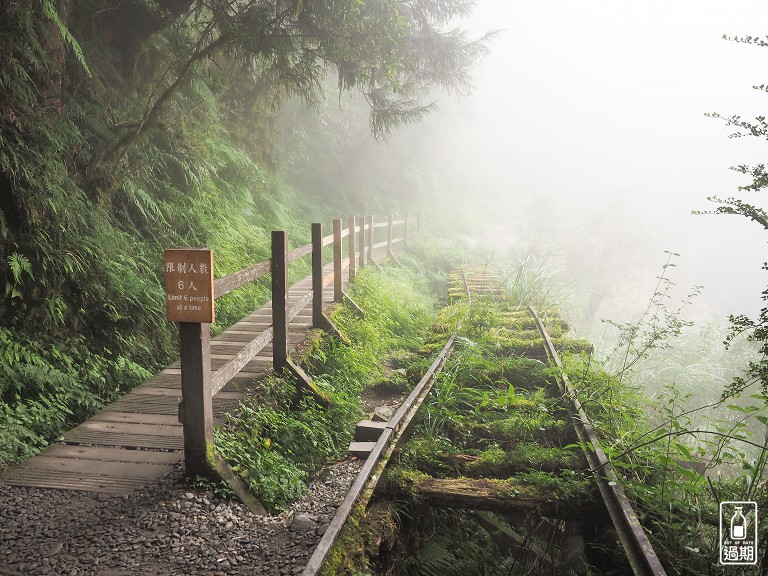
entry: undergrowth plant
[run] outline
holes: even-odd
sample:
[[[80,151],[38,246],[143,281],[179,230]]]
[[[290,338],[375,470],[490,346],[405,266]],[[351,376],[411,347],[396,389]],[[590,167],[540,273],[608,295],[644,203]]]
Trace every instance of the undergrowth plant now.
[[[420,346],[433,316],[433,297],[417,269],[385,265],[380,273],[369,267],[360,271],[351,287],[350,295],[366,313],[362,319],[344,305],[334,311],[331,318],[352,343],[347,344],[329,337],[323,337],[318,346],[311,349],[305,359],[308,372],[331,398],[329,409],[322,408],[309,398],[304,398],[297,408],[295,404],[295,383],[281,379],[269,378],[260,392],[247,399],[236,414],[230,415],[227,425],[216,431],[216,446],[264,505],[272,510],[282,510],[306,491],[308,482],[328,462],[344,456],[358,420],[363,416],[360,406],[360,394],[365,387],[374,385],[388,368],[388,359],[414,353]]]
[[[676,266],[673,259],[680,255],[666,250],[667,258],[658,277],[653,293],[649,299],[646,307],[637,321],[620,323],[607,319],[605,323],[615,328],[617,332],[617,342],[604,361],[615,366],[614,373],[621,379],[631,372],[639,362],[648,358],[653,350],[670,348],[672,339],[682,334],[684,329],[694,324],[683,316],[683,312],[701,292],[701,286],[694,286],[691,292],[675,307],[670,307],[672,289],[675,285],[671,279],[669,271]]]
[[[625,323],[607,322],[618,330],[617,344],[602,360],[591,354],[565,355],[566,369],[582,403],[596,426],[607,455],[628,482],[628,492],[634,500],[654,547],[671,574],[703,574],[738,573],[736,567],[718,568],[718,504],[725,500],[756,501],[761,508],[768,505],[765,468],[767,415],[765,396],[728,388],[727,383],[738,378],[753,353],[746,342],[731,342],[731,351],[722,347],[722,330],[712,323],[695,332],[683,313],[701,289],[697,286],[676,306],[670,305],[673,285],[670,272],[677,254],[669,253],[650,300],[638,321]],[[768,524],[763,517],[759,529],[764,535]]]
[[[562,271],[548,256],[538,257],[530,253],[523,256],[511,251],[507,262],[502,267],[507,298],[511,303],[519,305],[532,305],[542,311],[548,308],[555,308],[562,307],[567,296],[567,291],[557,284],[557,278]]]
[[[44,347],[37,341],[20,338],[10,330],[0,327],[0,466],[6,463],[21,461],[45,447],[51,438],[72,427],[116,397],[120,392],[119,384],[130,387],[149,377],[150,373],[125,356],[109,360],[91,352],[81,338]]]
[[[596,360],[582,355],[565,355],[564,361],[568,375],[600,436],[601,446],[625,480],[628,494],[635,502],[643,525],[670,574],[715,574],[750,573],[733,567],[718,567],[719,503],[723,501],[756,501],[759,509],[767,509],[768,496],[765,460],[767,450],[765,396],[731,397],[728,403],[718,401],[700,406],[690,394],[671,383],[650,398],[636,385],[608,371]],[[768,523],[765,518],[760,518],[759,534],[766,534]],[[766,542],[763,536],[759,549],[764,551]]]
[[[125,68],[127,51],[106,41],[101,28],[82,6],[60,17],[52,1],[24,3],[0,1],[0,101],[0,224],[0,310],[2,337],[0,356],[1,465],[30,455],[179,355],[175,325],[165,321],[162,258],[164,248],[202,246],[214,249],[217,278],[269,258],[269,230],[286,229],[293,246],[309,242],[309,213],[298,209],[297,195],[282,191],[253,145],[233,136],[232,108],[224,95],[229,77],[218,66],[194,65],[172,100],[142,128],[143,137],[115,156],[109,153],[141,116],[143,103],[190,48],[192,28],[182,21],[170,25],[149,38],[129,73]],[[217,301],[217,332],[269,299],[266,282],[256,282]],[[257,127],[268,113],[254,106],[245,122],[239,115],[234,124]],[[293,280],[307,275],[309,267],[305,259],[290,268]],[[64,64],[68,53],[76,57],[72,67]]]

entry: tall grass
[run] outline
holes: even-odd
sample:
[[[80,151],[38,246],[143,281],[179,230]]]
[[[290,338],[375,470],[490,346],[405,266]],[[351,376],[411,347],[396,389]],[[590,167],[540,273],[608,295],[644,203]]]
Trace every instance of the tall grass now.
[[[350,345],[325,336],[305,360],[311,376],[331,397],[330,408],[322,409],[309,398],[303,399],[298,409],[294,404],[294,383],[270,378],[262,391],[247,400],[240,411],[230,417],[227,425],[216,431],[216,445],[266,507],[279,511],[304,492],[310,479],[327,461],[343,457],[352,438],[356,421],[362,417],[360,394],[364,388],[378,382],[387,369],[387,359],[413,353],[418,349],[434,316],[433,298],[419,272],[413,268],[384,265],[382,273],[368,266],[358,274],[350,290],[351,296],[366,313],[362,319],[343,305],[331,317],[351,341]]]

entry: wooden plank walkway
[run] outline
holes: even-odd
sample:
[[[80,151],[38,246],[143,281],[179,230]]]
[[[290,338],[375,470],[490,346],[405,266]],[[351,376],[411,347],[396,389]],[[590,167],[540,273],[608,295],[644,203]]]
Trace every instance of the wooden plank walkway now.
[[[0,483],[9,485],[98,492],[118,494],[131,492],[157,480],[167,474],[184,458],[182,427],[178,419],[178,407],[181,400],[181,369],[177,361],[102,410],[87,421],[68,432],[38,455],[21,464],[8,467],[0,476]],[[211,340],[211,359],[214,372],[244,348],[246,344],[272,325],[271,301]],[[272,368],[272,346],[269,342],[213,399],[214,418],[221,422],[225,413],[233,409],[248,391],[254,391]],[[292,353],[305,340],[312,325],[311,299],[291,322],[290,345]],[[312,283],[310,275],[289,288],[289,302],[298,302],[311,291]],[[323,293],[324,306],[333,301],[333,283]],[[346,285],[349,276],[345,272],[342,276]],[[325,269],[332,272],[332,263]]]

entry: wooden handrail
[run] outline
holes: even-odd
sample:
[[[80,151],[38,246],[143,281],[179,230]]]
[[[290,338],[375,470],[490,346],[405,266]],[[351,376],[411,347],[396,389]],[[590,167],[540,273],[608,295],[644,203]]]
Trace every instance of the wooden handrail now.
[[[218,298],[262,277],[270,272],[271,264],[271,258],[262,262],[256,263],[246,268],[223,277],[219,278],[214,281],[214,297]],[[291,262],[310,253],[312,248],[311,243],[292,250],[288,253],[288,261]],[[330,234],[323,238],[323,246],[331,245],[334,241],[334,235]],[[344,228],[341,232],[341,238],[348,237],[350,232],[349,228]],[[393,225],[404,224],[403,220],[393,222]],[[355,226],[356,233],[360,230],[360,226]]]
[[[312,245],[310,242],[309,244],[296,248],[287,252],[287,262],[290,263],[312,252]]]
[[[289,369],[304,374],[289,358],[288,343],[289,322],[309,303],[313,301],[313,323],[316,327],[336,329],[322,313],[322,292],[327,285],[334,284],[334,301],[338,302],[345,298],[341,284],[343,268],[349,267],[349,279],[354,278],[356,271],[372,261],[375,250],[387,247],[387,256],[393,256],[391,245],[408,242],[409,216],[395,222],[391,215],[387,220],[374,223],[373,216],[350,218],[346,229],[341,228],[342,220],[336,219],[333,223],[333,234],[322,237],[322,226],[313,224],[313,242],[290,250],[287,249],[288,240],[286,231],[273,231],[271,238],[271,258],[213,281],[213,296],[214,300],[266,275],[271,274],[272,310],[272,325],[257,335],[241,350],[214,373],[211,369],[209,324],[180,322],[182,401],[179,412],[179,418],[183,425],[185,449],[185,466],[190,474],[205,474],[210,470],[206,458],[212,446],[212,398],[261,350],[269,343],[273,342],[273,367],[277,370]],[[296,302],[288,302],[288,264],[313,253],[313,289]],[[323,275],[323,247],[333,244],[333,272]],[[387,228],[387,241],[374,243],[374,231],[379,228]],[[403,225],[403,237],[392,238],[395,225]],[[348,236],[347,259],[342,256],[342,239]],[[314,384],[308,380],[307,385],[317,392]],[[421,214],[416,225],[421,227]]]
[[[215,280],[214,283],[214,298],[218,298],[221,296],[241,287],[247,283],[254,281],[270,272],[271,264],[271,259],[253,265],[247,268]]]

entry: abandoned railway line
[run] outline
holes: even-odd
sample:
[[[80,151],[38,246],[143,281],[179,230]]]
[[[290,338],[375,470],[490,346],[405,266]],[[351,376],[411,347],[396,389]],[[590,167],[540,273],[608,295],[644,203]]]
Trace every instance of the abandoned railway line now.
[[[388,469],[389,459],[399,451],[409,452],[407,422],[403,426],[397,416],[412,413],[426,400],[426,393],[452,354],[459,335],[452,334],[418,385],[390,422],[380,427],[381,435],[377,442],[357,443],[357,450],[370,449],[364,468],[331,525],[339,531],[354,505],[365,507],[378,497],[416,502],[418,506],[470,510],[476,524],[502,540],[502,547],[513,552],[514,560],[508,573],[517,565],[523,573],[554,573],[579,566],[571,557],[560,565],[550,547],[558,537],[566,549],[574,540],[583,544],[577,554],[587,556],[582,534],[585,528],[604,531],[608,517],[626,556],[624,569],[613,557],[609,571],[625,569],[639,575],[666,574],[599,443],[597,436],[563,370],[555,344],[547,329],[549,323],[561,336],[565,325],[556,313],[542,319],[533,307],[506,306],[501,280],[495,270],[471,268],[454,271],[449,280],[449,296],[452,302],[492,300],[499,304],[508,323],[520,337],[511,346],[520,357],[548,358],[558,371],[548,382],[556,381],[559,407],[550,405],[543,411],[555,413],[550,423],[538,422],[536,415],[530,418],[538,428],[529,439],[509,438],[511,442],[529,445],[531,439],[558,453],[555,458],[516,464],[497,455],[495,461],[483,461],[485,455],[449,454],[453,447],[444,445],[441,451],[423,454],[424,444],[415,438],[416,448],[404,457],[408,471]],[[530,476],[537,468],[556,477],[563,469],[594,481],[598,490],[591,490],[582,482],[574,492],[572,484],[562,487],[556,480],[542,484],[546,493],[542,495],[541,476],[532,482]],[[339,563],[322,573],[321,568],[337,536],[334,530],[327,532],[302,574],[308,576],[321,573],[335,574]],[[523,413],[531,406],[524,397],[517,396],[510,383],[508,402]],[[450,573],[462,560],[446,551],[444,569]],[[572,452],[565,454],[557,442],[574,447],[574,440],[580,445],[581,458]],[[542,521],[531,531],[520,516],[535,516]],[[493,439],[481,438],[480,442],[498,449],[503,433]],[[461,432],[444,432],[455,445]],[[494,424],[508,424],[510,420],[495,420],[480,436],[492,429]],[[511,457],[520,445],[508,447],[504,452]],[[369,422],[361,422],[365,437],[369,437]],[[466,405],[478,400],[476,395],[462,400]],[[505,325],[502,319],[490,329],[495,330]],[[498,404],[493,410],[505,412]],[[419,562],[429,562],[425,556]]]
[[[291,357],[312,326],[335,332],[324,311],[332,301],[358,308],[344,289],[361,267],[392,257],[409,239],[409,218],[373,224],[373,219],[351,220],[346,230],[337,219],[332,236],[323,237],[320,225],[313,226],[313,243],[289,251],[284,233],[273,235],[273,259],[215,282],[216,297],[266,273],[272,273],[273,300],[208,343],[199,325],[182,326],[182,338],[203,346],[68,434],[39,456],[0,474],[0,509],[4,522],[0,532],[0,574],[298,574],[307,575],[344,573],[349,532],[365,525],[366,509],[375,501],[391,499],[437,508],[469,510],[473,522],[487,532],[509,556],[508,566],[552,573],[561,561],[576,573],[594,567],[589,549],[590,525],[604,531],[610,523],[624,550],[620,555],[635,574],[665,574],[599,444],[596,434],[562,369],[556,348],[568,345],[561,317],[506,303],[501,276],[491,268],[464,268],[450,274],[448,292],[453,317],[436,321],[433,340],[422,350],[432,363],[389,419],[359,421],[349,458],[331,466],[311,487],[312,493],[281,516],[269,516],[220,458],[214,466],[246,505],[183,484],[183,469],[210,475],[211,461],[201,462],[211,441],[211,427],[251,389],[257,389],[272,365],[293,375],[302,391],[322,403],[326,398]],[[519,361],[493,377],[475,354],[487,332],[504,354]],[[313,275],[287,288],[288,263],[312,253]],[[460,415],[455,421],[443,420],[436,438],[444,444],[424,442],[419,432],[434,424],[441,406]],[[462,333],[463,316],[487,314],[481,333]],[[535,366],[534,386],[526,390],[518,367]],[[461,387],[461,378],[491,385],[484,393]],[[323,262],[323,247],[333,245],[333,262]],[[402,237],[394,238],[395,227],[402,226]],[[376,229],[387,238],[376,243]],[[343,255],[342,238],[347,238],[346,259]],[[543,371],[547,360],[555,367]]]

